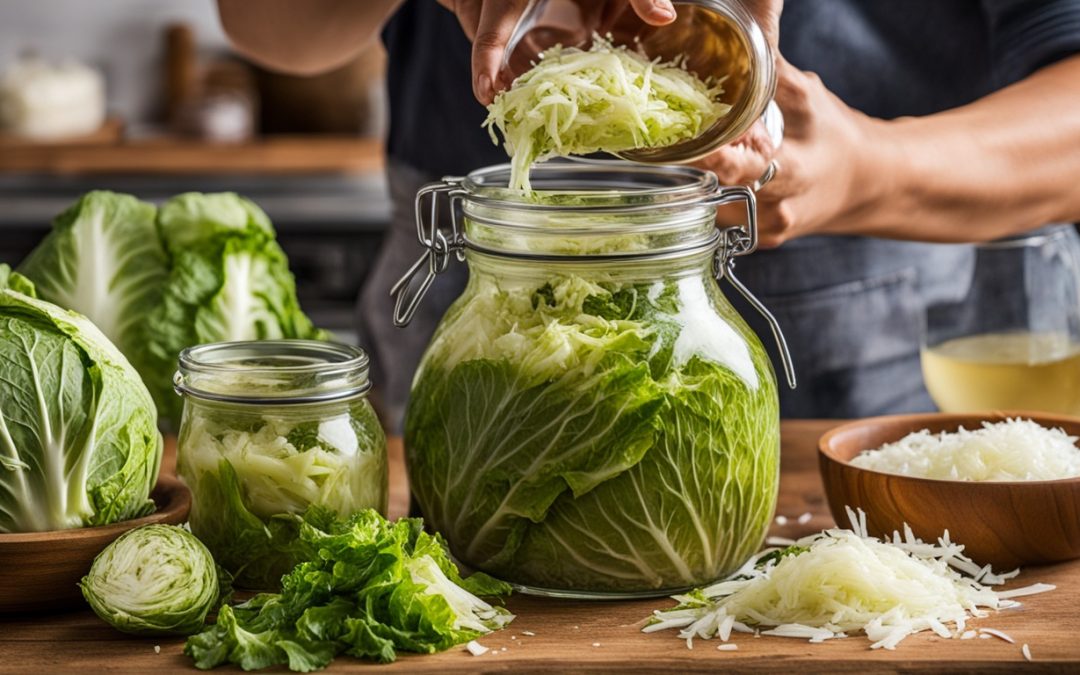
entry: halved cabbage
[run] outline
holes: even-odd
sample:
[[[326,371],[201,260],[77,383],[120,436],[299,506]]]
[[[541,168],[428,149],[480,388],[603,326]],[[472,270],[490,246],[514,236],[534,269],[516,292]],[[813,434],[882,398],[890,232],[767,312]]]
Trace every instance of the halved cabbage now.
[[[214,560],[205,546],[191,533],[178,526],[154,524],[130,530],[105,548],[95,559],[89,572],[80,583],[84,597],[98,616],[120,631],[139,634],[191,634],[201,629],[207,614],[219,600],[219,581]]]

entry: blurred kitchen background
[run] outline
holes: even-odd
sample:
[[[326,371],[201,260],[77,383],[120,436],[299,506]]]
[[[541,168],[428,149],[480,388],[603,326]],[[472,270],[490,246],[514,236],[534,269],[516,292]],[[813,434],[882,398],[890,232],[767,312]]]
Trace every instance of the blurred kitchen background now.
[[[85,191],[99,188],[131,193],[156,203],[184,191],[236,191],[256,201],[270,215],[297,279],[303,307],[317,324],[340,333],[351,333],[355,300],[389,220],[389,204],[382,172],[382,140],[385,124],[383,81],[384,55],[378,45],[335,72],[311,78],[290,77],[264,71],[232,53],[219,24],[214,0],[0,0],[0,263],[16,264],[49,230],[51,220]]]

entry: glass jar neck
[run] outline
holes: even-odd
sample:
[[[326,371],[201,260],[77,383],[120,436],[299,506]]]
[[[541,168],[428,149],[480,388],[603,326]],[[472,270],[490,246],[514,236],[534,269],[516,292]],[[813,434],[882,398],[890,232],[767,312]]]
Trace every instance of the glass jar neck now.
[[[542,285],[554,277],[575,276],[618,284],[638,284],[692,277],[714,279],[714,263],[715,249],[709,248],[687,253],[660,255],[631,259],[612,259],[566,258],[558,260],[539,260],[486,253],[470,249],[465,255],[470,271],[470,284],[496,282],[501,288],[510,285]]]
[[[362,350],[348,345],[308,340],[267,340],[215,343],[189,348],[182,352],[174,382],[177,393],[200,400],[245,404],[305,404],[346,400],[364,396],[370,387],[368,376],[368,357]]]
[[[462,194],[463,236],[467,247],[484,253],[538,257],[638,257],[649,254],[668,255],[713,245],[718,236],[715,226],[718,186],[714,174],[686,167],[648,167],[621,162],[577,161],[550,163],[533,168],[534,192],[526,194],[505,189],[509,171],[504,165],[473,173],[464,181]]]

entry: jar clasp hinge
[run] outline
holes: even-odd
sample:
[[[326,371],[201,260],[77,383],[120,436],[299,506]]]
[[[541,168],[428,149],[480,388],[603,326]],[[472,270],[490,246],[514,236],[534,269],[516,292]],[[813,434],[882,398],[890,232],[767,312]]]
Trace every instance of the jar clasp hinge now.
[[[777,345],[789,387],[795,389],[797,384],[793,361],[785,338],[778,322],[774,316],[768,309],[734,274],[735,258],[754,252],[758,245],[758,236],[756,210],[756,199],[752,190],[744,186],[723,187],[718,193],[716,200],[717,205],[743,200],[746,206],[746,226],[733,226],[722,229],[722,239],[714,258],[714,273],[718,281],[725,280],[749,302],[752,307],[763,316],[768,324]]]
[[[395,299],[393,318],[396,327],[405,327],[414,316],[423,298],[437,276],[448,268],[451,256],[457,256],[460,261],[464,255],[464,242],[457,214],[459,203],[465,192],[459,188],[463,179],[459,177],[445,177],[440,181],[423,185],[415,197],[415,217],[417,237],[424,250],[423,254],[391,289],[390,294]],[[447,196],[450,213],[450,228],[449,233],[439,226],[440,202],[443,195]],[[417,286],[411,290],[414,280],[426,266],[426,273]],[[428,209],[424,208],[425,200],[429,201]]]

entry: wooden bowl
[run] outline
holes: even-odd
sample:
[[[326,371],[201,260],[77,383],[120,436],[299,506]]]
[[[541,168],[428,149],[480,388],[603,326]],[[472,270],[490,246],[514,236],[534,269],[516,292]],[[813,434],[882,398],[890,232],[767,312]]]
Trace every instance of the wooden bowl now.
[[[845,505],[865,511],[869,533],[879,537],[903,530],[905,521],[922,540],[936,541],[947,528],[952,541],[965,545],[965,554],[977,562],[1006,570],[1022,565],[1046,563],[1080,558],[1080,478],[1045,481],[980,482],[940,480],[912,477],[857,468],[848,463],[856,454],[898,440],[909,433],[925,429],[935,432],[980,428],[983,421],[995,422],[1018,417],[1028,418],[1046,427],[1060,428],[1072,436],[1080,436],[1080,418],[1025,412],[996,412],[983,414],[921,414],[870,418],[837,426],[819,440],[819,465],[831,512],[838,523],[848,525]]]
[[[151,495],[158,509],[149,516],[98,527],[31,533],[0,534],[0,574],[4,575],[0,588],[0,613],[48,611],[85,605],[77,583],[89,570],[93,560],[107,545],[127,531],[140,526],[158,523],[179,524],[185,521],[191,506],[191,493],[177,478],[161,476]]]

